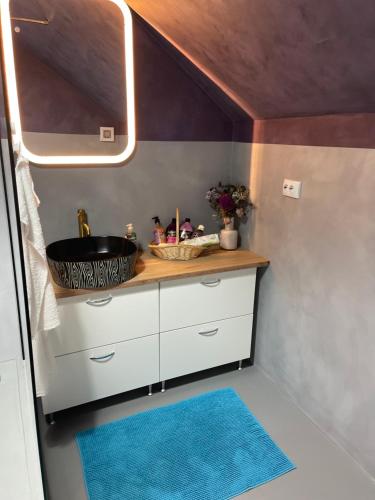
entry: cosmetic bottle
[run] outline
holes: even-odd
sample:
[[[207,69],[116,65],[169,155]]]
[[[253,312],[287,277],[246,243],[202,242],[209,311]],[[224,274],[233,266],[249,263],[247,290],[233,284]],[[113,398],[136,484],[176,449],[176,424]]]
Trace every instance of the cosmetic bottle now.
[[[137,238],[136,231],[135,233],[134,227],[132,223],[130,223],[126,225],[127,230],[125,236],[125,238],[131,241],[135,242]]]
[[[167,226],[166,231],[167,237],[169,233],[171,231],[177,232],[176,231],[176,218],[172,218],[172,219],[169,225]]]
[[[154,223],[155,221],[155,226],[153,232],[153,243],[157,245],[163,243],[167,242],[166,241],[165,231],[160,222],[160,220],[158,216],[154,217],[153,216]]]
[[[180,240],[183,241],[190,239],[192,233],[190,233],[185,229],[183,229],[180,234]]]
[[[193,231],[193,227],[191,223],[191,219],[190,218],[186,218],[183,224],[180,226],[180,230],[182,231],[184,230],[188,232],[188,233],[192,233]]]
[[[192,238],[198,238],[204,235],[205,226],[201,224],[200,226],[199,224],[194,232],[193,231]]]
[[[167,243],[171,244],[175,244],[176,242],[176,231],[170,230],[167,235]]]

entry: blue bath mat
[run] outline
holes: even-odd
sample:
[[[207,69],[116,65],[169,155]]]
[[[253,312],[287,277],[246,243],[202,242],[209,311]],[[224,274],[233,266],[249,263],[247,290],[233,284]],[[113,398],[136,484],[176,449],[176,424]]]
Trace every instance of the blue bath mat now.
[[[233,389],[222,389],[183,401],[179,403],[148,411],[80,433],[77,436],[89,500],[226,500],[278,477],[296,468],[272,440]]]

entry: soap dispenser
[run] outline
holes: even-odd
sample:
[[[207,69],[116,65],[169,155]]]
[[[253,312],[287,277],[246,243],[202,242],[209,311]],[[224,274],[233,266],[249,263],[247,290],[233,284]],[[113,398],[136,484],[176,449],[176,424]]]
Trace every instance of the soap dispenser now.
[[[160,218],[158,216],[154,217],[153,216],[154,223],[155,221],[155,226],[153,230],[153,243],[157,245],[161,244],[166,242],[166,238],[165,231],[160,222]]]

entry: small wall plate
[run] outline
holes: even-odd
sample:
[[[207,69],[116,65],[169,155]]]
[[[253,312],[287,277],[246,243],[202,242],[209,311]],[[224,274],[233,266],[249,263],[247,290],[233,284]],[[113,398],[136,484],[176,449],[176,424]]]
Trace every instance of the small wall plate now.
[[[114,127],[100,127],[100,141],[103,142],[114,142],[115,140],[115,136]]]

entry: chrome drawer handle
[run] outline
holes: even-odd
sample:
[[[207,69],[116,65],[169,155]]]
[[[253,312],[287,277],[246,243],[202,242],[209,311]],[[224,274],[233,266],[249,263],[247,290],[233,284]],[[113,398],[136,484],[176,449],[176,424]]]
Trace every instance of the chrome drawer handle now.
[[[217,334],[219,330],[219,328],[216,328],[216,329],[208,331],[202,332],[197,332],[202,336],[209,337],[213,336]]]
[[[108,297],[99,299],[90,299],[86,301],[86,305],[87,304],[91,306],[98,307],[104,306],[108,304],[112,301],[113,298],[110,294]]]
[[[221,282],[221,279],[215,279],[217,280],[207,281],[202,281],[201,284],[208,287],[214,287],[218,286]]]
[[[110,361],[113,357],[114,357],[115,353],[114,351],[106,355],[95,357],[90,357],[90,360],[98,362]]]

